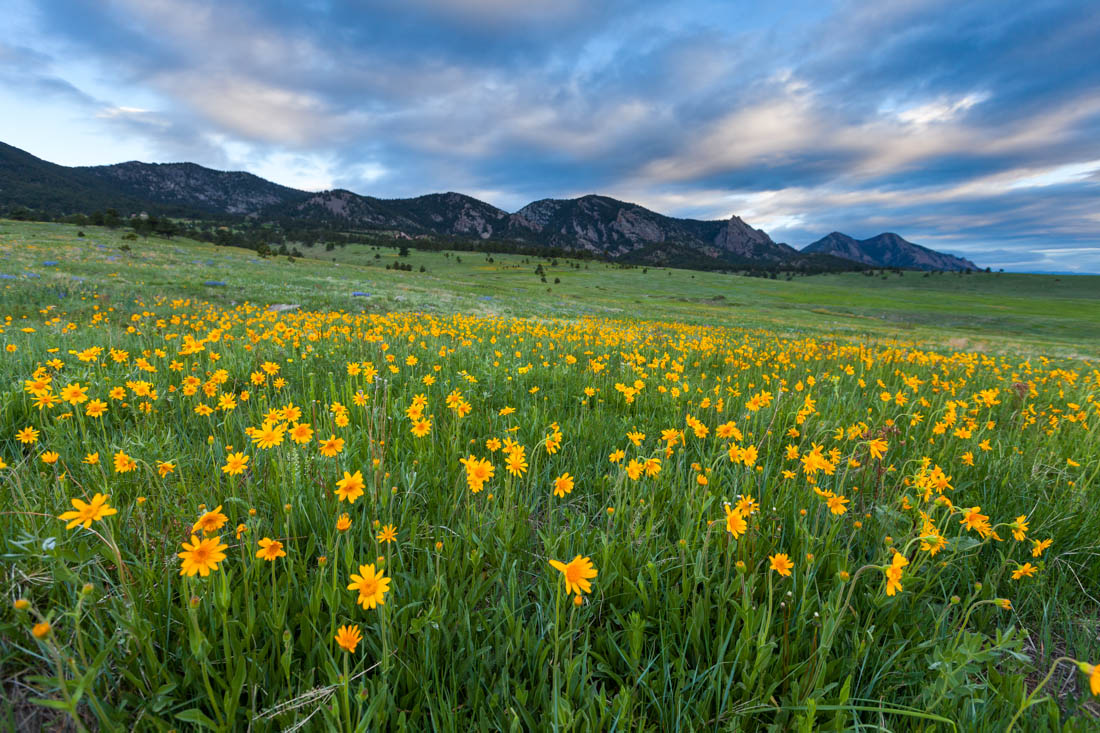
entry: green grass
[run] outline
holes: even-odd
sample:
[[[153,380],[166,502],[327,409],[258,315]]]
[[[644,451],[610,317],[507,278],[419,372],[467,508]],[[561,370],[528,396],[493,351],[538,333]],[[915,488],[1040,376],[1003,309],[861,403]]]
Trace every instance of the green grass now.
[[[1098,724],[1086,677],[1065,661],[1056,665],[1054,682],[1037,686],[1059,656],[1100,663],[1096,590],[1100,585],[1100,456],[1095,279],[994,275],[871,278],[845,275],[776,281],[686,271],[544,264],[549,284],[540,283],[531,258],[414,252],[404,260],[427,273],[384,270],[397,251],[347,248],[295,261],[183,241],[125,240],[108,230],[0,221],[0,356],[0,561],[8,585],[0,612],[1,719],[11,728],[169,729],[450,730],[1002,730],[1019,710],[1021,730],[1090,730]],[[179,552],[204,510],[224,512],[227,556],[208,577],[181,577]],[[567,560],[588,556],[599,572],[577,606],[549,560]],[[369,563],[392,580],[383,606],[366,610],[346,586]],[[101,491],[118,513],[70,531],[58,516]],[[313,438],[262,449],[251,436],[269,416],[273,425],[309,424]],[[739,537],[727,532],[725,505],[751,496],[759,503]],[[460,460],[472,456],[492,462],[496,474],[475,493]],[[359,470],[366,485],[354,504],[336,498],[337,480]],[[527,470],[512,477],[496,440],[523,445]],[[421,393],[432,430],[416,438],[407,412]],[[351,654],[335,645],[336,629],[357,624],[364,637]],[[269,564],[255,555],[262,537],[281,541],[287,554]],[[948,543],[934,555],[922,546],[931,536],[921,511]],[[249,455],[247,471],[232,476],[222,469],[236,451]],[[890,595],[885,570],[901,556],[901,590]],[[989,517],[989,532],[961,522],[970,507]],[[317,442],[332,435],[345,441],[338,455],[323,456]],[[554,496],[554,480],[568,472],[576,481],[571,493]],[[770,569],[778,552],[794,560],[790,577]],[[471,408],[465,417],[452,408],[455,389]],[[383,525],[396,527],[396,543],[376,539]],[[1026,562],[1038,568],[1034,577],[1011,577]],[[134,470],[118,471],[119,452],[135,460]],[[107,414],[88,415],[90,400],[103,400]],[[37,640],[31,628],[46,620],[52,631]],[[1012,536],[1020,516],[1029,526],[1022,541]],[[1033,541],[1050,538],[1050,548],[1033,557]],[[34,443],[16,437],[27,426],[39,431]],[[301,306],[280,314],[265,309],[277,303]]]

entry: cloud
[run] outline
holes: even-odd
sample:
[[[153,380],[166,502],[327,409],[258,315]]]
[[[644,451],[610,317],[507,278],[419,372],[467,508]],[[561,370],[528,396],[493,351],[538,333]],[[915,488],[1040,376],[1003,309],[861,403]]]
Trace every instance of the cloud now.
[[[341,127],[341,120],[315,95],[243,77],[227,74],[211,78],[205,74],[165,72],[158,75],[155,82],[159,89],[172,91],[177,99],[205,121],[218,129],[239,139],[294,147],[319,145]]]
[[[896,111],[895,115],[899,121],[920,127],[949,121],[976,105],[988,99],[990,95],[986,92],[969,93],[953,99],[942,97],[934,101],[920,104]]]

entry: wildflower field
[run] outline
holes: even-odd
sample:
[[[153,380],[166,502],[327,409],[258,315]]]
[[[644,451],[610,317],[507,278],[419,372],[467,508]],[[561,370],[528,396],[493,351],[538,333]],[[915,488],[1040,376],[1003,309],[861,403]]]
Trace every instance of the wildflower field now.
[[[919,331],[810,328],[775,311],[757,311],[749,327],[730,315],[695,323],[609,312],[597,301],[513,300],[504,312],[491,312],[482,294],[440,289],[433,308],[391,298],[383,308],[349,306],[348,282],[401,292],[380,270],[318,261],[284,264],[268,279],[241,280],[247,254],[204,267],[207,291],[180,293],[181,260],[214,250],[190,243],[141,243],[149,259],[120,256],[110,233],[95,233],[109,250],[62,231],[29,228],[0,234],[5,280],[0,291],[0,560],[5,598],[0,613],[0,673],[4,686],[3,724],[102,730],[1008,730],[1097,730],[1100,688],[1100,436],[1100,367],[1093,344],[1066,345],[1050,355],[1025,341],[985,353],[952,348],[926,325]],[[295,266],[331,286],[292,299]],[[701,283],[735,292],[744,278],[708,274]]]

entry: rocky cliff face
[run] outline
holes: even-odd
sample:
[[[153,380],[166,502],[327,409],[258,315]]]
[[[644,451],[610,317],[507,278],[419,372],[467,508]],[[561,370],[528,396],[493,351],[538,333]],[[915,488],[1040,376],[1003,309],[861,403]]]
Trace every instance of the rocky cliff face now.
[[[893,233],[884,233],[865,240],[858,240],[839,232],[834,232],[802,249],[803,254],[829,254],[876,267],[928,270],[952,270],[979,269],[975,263],[967,259],[935,251],[908,241]]]
[[[513,224],[518,230],[527,229],[539,233],[548,227],[557,213],[566,202],[563,200],[543,199],[530,203],[511,216]]]
[[[760,259],[770,262],[778,262],[788,259],[798,252],[785,244],[777,244],[762,230],[752,228],[737,216],[732,216],[715,238],[715,245],[720,251],[748,259]]]
[[[450,192],[441,194],[431,194],[411,199],[390,201],[391,208],[402,211],[403,218],[417,222],[426,229],[436,233],[468,236],[482,239],[501,238],[505,236],[511,217],[508,213],[491,205],[463,194]]]
[[[636,206],[605,197],[590,195],[570,200],[544,200],[519,210],[514,221],[513,232],[521,237],[528,237],[551,245],[569,249],[579,249],[616,256],[624,255],[641,245],[665,240],[669,233],[656,219],[657,215]],[[523,231],[522,224],[530,219],[534,221],[530,234]]]

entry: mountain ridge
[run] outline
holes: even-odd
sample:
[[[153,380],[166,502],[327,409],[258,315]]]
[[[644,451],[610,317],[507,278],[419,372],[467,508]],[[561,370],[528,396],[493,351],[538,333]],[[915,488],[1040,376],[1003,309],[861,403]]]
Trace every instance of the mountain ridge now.
[[[737,215],[718,220],[681,219],[660,214],[639,205],[592,193],[573,199],[538,199],[512,213],[458,192],[433,193],[411,198],[384,199],[343,189],[309,192],[283,186],[244,171],[221,171],[190,163],[146,163],[135,161],[99,166],[66,167],[45,161],[15,147],[0,142],[0,205],[29,207],[53,213],[72,214],[114,208],[130,215],[141,213],[201,219],[215,217],[278,222],[288,228],[312,226],[327,230],[387,230],[405,238],[435,236],[553,248],[642,263],[674,265],[679,261],[710,262],[713,267],[781,269],[836,269],[883,266],[878,260],[892,259],[881,253],[873,264],[857,246],[850,257],[815,243],[801,251],[773,240],[764,230],[752,227]],[[899,238],[896,246],[940,255]]]

